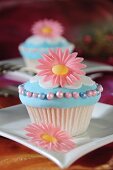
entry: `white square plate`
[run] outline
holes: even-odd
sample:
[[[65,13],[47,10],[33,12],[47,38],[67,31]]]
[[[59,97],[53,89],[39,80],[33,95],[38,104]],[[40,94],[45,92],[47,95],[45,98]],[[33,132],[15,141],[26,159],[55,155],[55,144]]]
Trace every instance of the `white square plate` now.
[[[77,145],[78,146],[74,149],[66,153],[62,153],[50,151],[47,151],[32,144],[28,142],[24,129],[29,123],[30,125],[30,120],[27,113],[25,106],[21,105],[19,105],[3,109],[0,110],[0,135],[20,143],[45,156],[56,163],[56,164],[62,168],[66,168],[68,167],[75,161],[84,155],[94,150],[111,142],[113,142],[113,108],[112,106],[100,103],[97,103],[93,112],[93,114],[91,122],[87,132],[83,135],[78,137],[75,137],[74,140]]]

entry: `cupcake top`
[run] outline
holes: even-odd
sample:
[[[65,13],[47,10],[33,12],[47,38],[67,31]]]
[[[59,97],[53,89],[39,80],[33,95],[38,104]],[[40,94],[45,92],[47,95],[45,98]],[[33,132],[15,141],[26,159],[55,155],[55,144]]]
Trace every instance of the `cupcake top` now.
[[[64,31],[63,27],[59,22],[49,19],[47,19],[36,22],[32,27],[32,33],[33,35],[28,38],[22,43],[19,46],[19,50],[20,52],[24,57],[33,59],[38,58],[37,53],[41,55],[44,53],[48,52],[48,50],[49,48],[54,49],[61,47],[64,51],[67,48],[69,48],[71,52],[74,48],[74,45],[66,40],[62,35]]]
[[[48,54],[43,54],[43,58],[38,60],[37,71],[38,71],[37,75],[33,77],[27,82],[26,83],[19,86],[19,92],[20,100],[21,100],[23,104],[30,106],[37,107],[41,107],[48,108],[46,107],[63,108],[67,108],[85,105],[90,105],[94,104],[100,99],[101,93],[103,90],[102,86],[97,84],[89,77],[85,76],[85,72],[82,70],[87,66],[83,64],[82,65],[83,58],[77,57],[77,52],[70,54],[69,49],[67,49],[63,52],[60,48],[55,51],[51,50],[50,49]]]

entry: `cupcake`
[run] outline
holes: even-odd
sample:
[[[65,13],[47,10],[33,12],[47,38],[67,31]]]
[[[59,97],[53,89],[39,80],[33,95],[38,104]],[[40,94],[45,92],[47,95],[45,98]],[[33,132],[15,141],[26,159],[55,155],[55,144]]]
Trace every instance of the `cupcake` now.
[[[38,59],[38,73],[27,82],[19,86],[19,96],[21,101],[26,107],[31,120],[34,123],[41,124],[52,124],[56,127],[60,127],[61,129],[66,131],[72,136],[83,134],[87,129],[89,125],[91,119],[92,113],[94,106],[100,98],[102,90],[103,90],[102,86],[96,83],[89,77],[85,76],[85,72],[83,69],[87,66],[82,63],[83,58],[77,57],[77,53],[75,52],[71,54],[67,48],[64,52],[62,49],[57,49],[56,51],[50,50],[48,54],[43,54],[43,58]]]
[[[43,53],[48,53],[48,49],[50,49],[54,50],[57,48],[62,48],[63,52],[66,48],[69,48],[70,52],[72,52],[74,48],[74,45],[66,40],[63,36],[61,36],[63,33],[63,29],[62,25],[58,22],[53,20],[46,19],[36,22],[32,27],[32,31],[33,35],[26,39],[25,42],[21,43],[19,46],[19,50],[21,55],[22,55],[27,66],[34,67],[36,67],[37,63],[37,59],[41,58]]]

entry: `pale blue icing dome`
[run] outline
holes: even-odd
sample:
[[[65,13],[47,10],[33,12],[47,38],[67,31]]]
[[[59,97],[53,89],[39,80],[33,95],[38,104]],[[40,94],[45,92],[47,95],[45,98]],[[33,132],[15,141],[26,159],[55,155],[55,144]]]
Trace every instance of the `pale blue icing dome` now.
[[[99,98],[100,100],[101,93],[99,92],[97,88],[98,86],[97,84],[93,84],[92,86],[81,85],[83,86],[78,89],[71,89],[63,88],[59,87],[51,89],[45,89],[39,86],[40,85],[36,82],[31,83],[30,81],[29,81],[21,86],[24,88],[24,92],[23,94],[19,94],[20,99],[23,104],[29,106],[36,107],[49,108],[53,107],[54,108],[69,108],[79,106],[88,105],[92,105],[98,102]],[[31,97],[33,96],[29,97],[25,94],[28,92],[34,93],[45,94],[45,95],[52,91],[53,94],[57,94],[55,93],[59,91],[61,91],[65,94],[67,92],[73,93],[74,92],[78,92],[82,96],[78,96],[80,97],[76,99],[74,97],[68,98],[64,97],[60,99],[56,97],[55,97],[51,100],[49,100],[45,97],[43,100],[37,97],[38,98]],[[85,97],[83,96],[82,95],[88,93],[86,92],[91,90],[96,90],[98,92],[97,95],[88,97],[88,96],[85,95]]]
[[[53,39],[49,39],[36,36],[32,36],[30,37],[24,42],[19,45],[19,49],[20,53],[23,57],[31,59],[35,59],[42,58],[42,54],[48,52],[48,49],[53,49],[53,50],[57,48],[62,48],[62,50],[66,50],[64,49],[69,48],[70,52],[72,52],[74,48],[74,45],[66,40],[64,37],[60,37]]]

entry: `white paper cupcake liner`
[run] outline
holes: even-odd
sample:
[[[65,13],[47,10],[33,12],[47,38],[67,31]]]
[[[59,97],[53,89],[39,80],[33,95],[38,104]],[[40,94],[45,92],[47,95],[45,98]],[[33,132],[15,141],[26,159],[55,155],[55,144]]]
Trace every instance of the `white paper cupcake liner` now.
[[[65,108],[36,108],[28,106],[27,107],[28,112],[31,120],[33,124],[34,123],[39,124],[43,123],[48,124],[52,123],[55,127],[59,127],[63,130],[68,132],[71,136],[74,136],[79,135],[85,132],[87,129],[89,125],[91,119],[92,113],[94,106],[95,105],[90,105],[92,106],[83,106],[71,108],[63,109]]]

